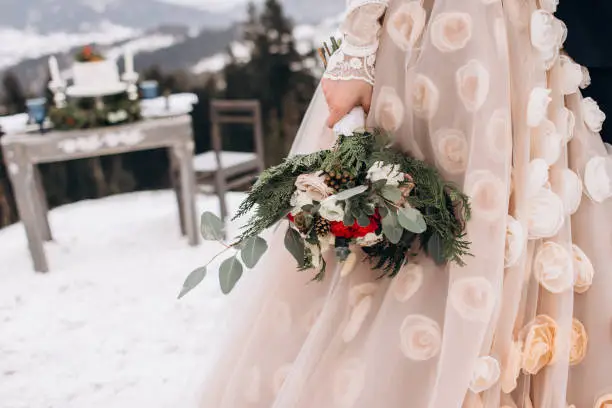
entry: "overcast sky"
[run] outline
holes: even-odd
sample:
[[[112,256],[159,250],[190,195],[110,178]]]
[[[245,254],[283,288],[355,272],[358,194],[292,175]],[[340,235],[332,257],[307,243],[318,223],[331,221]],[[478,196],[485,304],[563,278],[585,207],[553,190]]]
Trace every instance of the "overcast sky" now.
[[[237,4],[244,3],[248,0],[162,0],[164,1],[172,3],[193,5],[200,6],[203,8],[220,9],[226,8],[230,8]]]

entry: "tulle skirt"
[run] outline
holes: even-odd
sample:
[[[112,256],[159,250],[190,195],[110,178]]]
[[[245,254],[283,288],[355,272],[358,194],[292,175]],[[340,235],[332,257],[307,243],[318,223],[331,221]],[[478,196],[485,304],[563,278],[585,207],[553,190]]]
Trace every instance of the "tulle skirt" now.
[[[564,26],[537,7],[535,0],[428,0],[422,32],[410,1],[392,0],[386,15],[377,62],[376,83],[368,125],[391,131],[405,152],[436,166],[444,177],[457,183],[472,197],[473,217],[466,227],[472,255],[463,267],[452,264],[440,268],[423,255],[405,267],[395,279],[380,279],[367,263],[360,263],[351,273],[342,277],[330,256],[327,276],[322,283],[311,282],[313,273],[295,271],[295,262],[283,246],[284,225],[269,236],[270,251],[255,270],[248,272],[231,296],[233,304],[228,337],[202,391],[202,408],[387,408],[512,407],[565,408],[568,403],[580,408],[602,408],[612,403],[612,299],[612,233],[612,205],[610,201],[610,159],[598,132],[603,118],[594,101],[582,98],[577,87],[589,81],[584,71],[550,44],[563,41]],[[291,153],[306,153],[332,146],[334,137],[324,124],[329,112],[320,91],[316,91]],[[540,0],[543,7],[555,2]]]

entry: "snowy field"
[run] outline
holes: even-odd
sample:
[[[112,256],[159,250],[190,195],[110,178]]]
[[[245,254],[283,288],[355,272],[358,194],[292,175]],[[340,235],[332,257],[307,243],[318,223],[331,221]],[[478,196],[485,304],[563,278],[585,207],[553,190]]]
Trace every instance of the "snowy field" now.
[[[194,248],[188,246],[185,238],[180,237],[174,195],[167,191],[129,194],[68,205],[54,210],[49,215],[55,242],[45,244],[52,272],[45,274],[33,273],[22,226],[16,225],[0,230],[0,408],[194,408],[202,373],[209,367],[228,301],[220,292],[216,274],[210,271],[203,284],[180,301],[175,300],[184,279],[191,270],[203,264],[220,249],[215,243],[206,243]],[[201,196],[198,203],[199,211],[209,210],[217,212],[217,201],[212,197]],[[229,197],[230,209],[235,208],[241,197],[237,194]]]

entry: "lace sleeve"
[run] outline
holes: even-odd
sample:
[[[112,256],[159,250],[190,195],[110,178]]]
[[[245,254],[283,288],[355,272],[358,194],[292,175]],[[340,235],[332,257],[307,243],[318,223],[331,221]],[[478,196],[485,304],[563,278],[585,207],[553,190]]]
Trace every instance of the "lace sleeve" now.
[[[324,77],[336,80],[345,80],[356,79],[363,80],[374,85],[374,71],[379,33],[381,26],[381,19],[387,7],[388,0],[349,0],[347,16],[341,27],[343,38],[341,47],[329,60]]]

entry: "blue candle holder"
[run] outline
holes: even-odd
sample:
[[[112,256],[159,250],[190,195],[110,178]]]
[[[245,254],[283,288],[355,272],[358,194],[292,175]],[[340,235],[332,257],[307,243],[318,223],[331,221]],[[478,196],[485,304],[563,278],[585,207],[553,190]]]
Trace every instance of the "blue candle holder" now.
[[[159,86],[157,81],[151,80],[146,80],[148,81],[143,81],[140,85],[140,87],[142,94],[143,99],[151,99],[155,98],[159,96]]]
[[[30,118],[38,124],[40,128],[42,134],[44,130],[44,124],[46,117],[47,112],[46,107],[46,102],[47,102],[45,98],[36,98],[34,99],[29,99],[26,101],[26,105]]]

